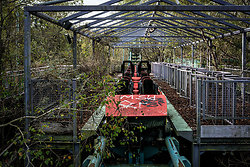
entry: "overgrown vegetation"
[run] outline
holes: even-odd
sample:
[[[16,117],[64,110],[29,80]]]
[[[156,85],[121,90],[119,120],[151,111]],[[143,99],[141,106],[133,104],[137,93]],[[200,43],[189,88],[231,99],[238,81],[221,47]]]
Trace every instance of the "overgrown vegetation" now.
[[[47,149],[29,149],[32,159],[28,160],[35,166],[66,166],[72,164],[72,153],[60,151],[55,152],[49,143],[41,142],[40,138],[46,134],[43,131],[32,126],[29,129],[32,134],[31,140],[26,140],[24,129],[25,114],[24,113],[24,101],[23,42],[23,31],[24,18],[23,7],[26,5],[32,5],[38,2],[33,0],[0,0],[0,74],[0,118],[1,122],[0,127],[0,165],[11,166],[19,166],[24,163],[26,157],[25,150],[30,148],[37,144],[44,146]],[[128,60],[129,50],[116,49],[113,57],[113,49],[100,43],[96,40],[78,36],[77,51],[78,55],[77,59],[78,63],[77,69],[73,69],[72,42],[72,32],[32,16],[32,24],[31,31],[32,35],[31,48],[31,59],[32,57],[31,68],[32,78],[50,81],[78,78],[78,82],[77,91],[79,95],[77,98],[79,101],[77,111],[79,115],[90,115],[100,104],[107,95],[114,93],[115,89],[111,75],[121,63],[123,59]],[[200,64],[207,65],[207,54],[210,50],[213,54],[211,64],[218,69],[223,69],[225,65],[229,65],[233,67],[239,66],[241,62],[241,36],[236,36],[213,40],[213,46],[203,43],[196,46],[196,59],[201,60]],[[111,118],[109,124],[104,124],[99,132],[108,138],[110,146],[113,146],[113,142],[119,134],[126,136],[135,141],[138,139],[132,137],[134,132],[127,129],[126,118],[119,117],[118,119]],[[55,110],[49,110],[45,111],[40,108],[36,109],[36,115],[30,117],[33,123],[38,122],[45,118],[51,120],[53,116],[60,115],[66,122],[66,115],[72,115],[72,101],[63,99],[59,99],[60,107]],[[173,62],[173,52],[171,49],[175,43],[173,42],[167,47],[162,47],[146,49],[142,49],[141,52],[143,59],[151,61],[162,61]],[[184,58],[191,59],[191,47],[187,46],[184,51]],[[245,0],[237,0],[236,3],[240,4],[249,5],[249,1]],[[247,60],[247,67],[250,68],[250,58],[248,55]],[[180,58],[180,50],[176,49],[176,55]],[[231,14],[237,16],[241,14],[236,12]],[[127,141],[119,141],[123,144],[128,144]],[[139,126],[139,130],[144,129],[144,126]],[[81,126],[81,120],[77,120]],[[106,156],[110,156],[108,150]],[[110,42],[108,38],[105,42]],[[205,2],[209,3],[209,1],[200,1]],[[43,101],[49,100],[44,98]]]

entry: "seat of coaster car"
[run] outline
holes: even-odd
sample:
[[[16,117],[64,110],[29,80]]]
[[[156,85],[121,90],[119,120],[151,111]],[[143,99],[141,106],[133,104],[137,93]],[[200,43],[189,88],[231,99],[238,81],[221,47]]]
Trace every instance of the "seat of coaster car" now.
[[[120,81],[118,83],[118,87],[116,91],[116,94],[119,95],[127,94],[131,94],[131,88],[130,77],[129,76],[125,76],[123,77],[122,77]]]
[[[152,79],[148,76],[144,76],[143,78],[142,76],[141,83],[141,94],[157,94],[157,90],[155,85]]]
[[[149,75],[151,71],[151,66],[149,62],[150,61],[141,61],[138,63],[137,70],[138,76],[142,76],[141,77],[145,76],[149,76]]]
[[[124,74],[124,76],[128,77],[132,77],[132,74],[130,70],[128,69]]]
[[[141,71],[140,75],[141,77],[148,76],[148,73],[145,71]]]

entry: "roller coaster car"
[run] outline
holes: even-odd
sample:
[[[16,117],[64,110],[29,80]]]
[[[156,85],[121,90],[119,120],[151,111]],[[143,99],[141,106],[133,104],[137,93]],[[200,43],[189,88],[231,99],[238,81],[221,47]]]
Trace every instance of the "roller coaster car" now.
[[[156,158],[155,161],[159,162],[155,156],[158,156],[164,152],[163,157],[166,153],[166,149],[162,149],[162,145],[164,145],[164,139],[167,135],[166,130],[167,110],[167,106],[166,97],[164,96],[150,77],[149,75],[151,70],[151,67],[148,61],[142,61],[138,63],[137,67],[133,65],[131,61],[124,61],[121,67],[122,75],[121,79],[117,85],[122,85],[117,87],[116,95],[113,97],[108,97],[107,100],[111,102],[106,105],[106,118],[109,119],[109,117],[126,117],[128,121],[130,128],[141,125],[146,129],[141,133],[137,133],[139,141],[130,145],[127,147],[120,146],[119,143],[112,149],[113,153],[119,158],[124,159],[130,164],[136,163],[145,164],[147,160],[150,163],[157,163],[152,159]],[[137,156],[133,157],[127,156],[132,154]]]
[[[124,61],[121,67],[122,75],[117,87],[116,95],[113,97],[108,97],[106,101],[110,102],[105,106],[105,119],[104,124],[111,129],[116,130],[116,126],[111,126],[112,123],[122,119],[125,124],[122,129],[131,133],[107,134],[113,136],[118,135],[116,141],[112,140],[112,148],[108,147],[113,156],[109,159],[102,159],[102,153],[106,144],[106,139],[111,137],[98,136],[97,140],[97,145],[94,154],[87,157],[82,164],[82,167],[98,167],[103,166],[107,167],[130,166],[152,166],[150,167],[158,166],[171,167],[175,166],[182,167],[191,167],[190,162],[183,156],[179,156],[179,143],[175,138],[170,136],[171,128],[170,124],[167,121],[167,105],[166,98],[158,88],[157,86],[150,77],[150,64],[146,61],[139,62],[137,67],[130,61]],[[125,145],[120,143],[128,143]]]
[[[161,116],[166,117],[167,115],[167,108],[166,97],[159,90],[157,86],[150,77],[149,74],[151,70],[151,67],[148,61],[143,61],[139,62],[137,67],[133,65],[131,61],[124,61],[121,67],[122,75],[121,79],[118,84],[116,93],[115,97],[109,97],[108,100],[112,100],[114,102],[107,105],[106,110],[106,115],[133,117]],[[120,104],[117,106],[118,102]]]

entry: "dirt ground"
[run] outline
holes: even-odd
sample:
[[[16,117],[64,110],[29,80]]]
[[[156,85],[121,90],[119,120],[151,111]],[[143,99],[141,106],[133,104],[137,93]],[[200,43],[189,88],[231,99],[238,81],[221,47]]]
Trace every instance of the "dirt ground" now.
[[[190,127],[194,130],[196,126],[196,112],[195,108],[189,106],[189,99],[181,97],[177,94],[176,90],[172,88],[165,82],[161,80],[155,79],[154,80],[167,97],[170,102],[175,108],[187,123]]]

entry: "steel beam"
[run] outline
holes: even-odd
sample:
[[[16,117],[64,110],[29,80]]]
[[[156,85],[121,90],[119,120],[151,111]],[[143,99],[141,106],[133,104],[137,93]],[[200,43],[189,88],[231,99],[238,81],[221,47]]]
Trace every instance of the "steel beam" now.
[[[192,167],[200,167],[200,145],[198,144],[193,144],[192,151]]]
[[[231,27],[237,29],[241,29],[241,28],[233,24],[227,22],[221,21],[217,21],[217,22]],[[192,11],[190,10],[192,13],[203,17],[210,17],[212,16],[203,13],[199,11]],[[173,5],[177,5],[173,2],[168,0],[161,0],[167,3]],[[193,7],[199,6],[201,5],[193,5]],[[249,12],[250,9],[250,6],[247,7]],[[225,6],[219,6],[223,8]],[[222,11],[224,10],[220,10],[218,11]],[[226,5],[229,6],[231,5]]]
[[[176,21],[175,22],[174,20],[175,24],[164,20],[162,20],[158,21],[168,25],[174,26],[178,26],[178,24],[184,24]],[[193,34],[197,34],[195,35],[201,36],[201,34],[192,30],[188,30],[184,29],[186,33]],[[185,25],[183,26],[187,26],[189,25]]]
[[[73,151],[74,159],[74,166],[77,167],[78,167],[80,163],[78,143],[77,142],[77,119],[76,102],[76,79],[72,79],[72,94],[73,98],[72,96],[73,103],[72,107],[73,111],[73,143],[74,147]]]
[[[246,67],[246,59],[247,49],[247,45],[246,32],[243,32],[242,35],[242,77],[246,76],[244,75]]]
[[[144,21],[135,21],[137,22],[129,21],[127,22],[121,21],[114,23],[110,25],[107,26],[111,26],[115,25],[120,24],[120,25],[119,26],[123,27],[135,25],[138,23],[139,24],[143,22]],[[110,29],[108,30],[104,30],[96,34],[98,34],[102,33],[109,31],[111,31]],[[112,31],[117,31],[116,32],[122,28],[119,28]],[[139,16],[147,13],[142,13],[144,14],[136,15]],[[109,35],[111,33],[109,32],[108,32]],[[101,30],[104,28],[99,29]],[[105,24],[107,24],[106,22]],[[121,24],[119,23],[123,23]],[[108,34],[106,33],[104,33],[106,34]]]
[[[73,68],[76,69],[77,65],[77,34],[74,30],[73,35],[74,35],[73,38]]]
[[[221,144],[205,143],[203,145],[203,142],[200,146],[200,151],[224,151],[222,152],[227,151],[249,151],[250,149],[250,145],[247,143],[233,143],[229,144],[225,143]],[[214,140],[216,140],[215,138]]]
[[[146,2],[140,5],[149,5],[158,1],[159,0],[152,0],[147,2]],[[91,23],[88,25],[92,25],[97,24],[103,21],[96,21]],[[130,14],[122,16],[124,17],[128,16],[134,13],[137,13],[139,11],[135,12],[133,12]],[[127,5],[133,3],[133,2],[133,1],[126,4],[123,5]],[[143,15],[145,13],[141,13],[137,16]],[[122,12],[118,12],[119,15],[120,13],[120,15],[124,13]],[[113,15],[107,17],[114,17],[114,13]],[[128,12],[127,10],[126,12]]]
[[[82,21],[91,20],[124,20],[212,20],[221,21],[225,20],[236,21],[249,21],[250,19],[250,18],[239,18],[235,17],[231,18],[227,18],[211,17],[115,17],[120,15],[124,13],[119,14],[116,13],[113,17],[107,16],[109,17],[95,17],[77,18],[72,20],[76,20]],[[125,13],[127,12],[123,12]]]
[[[153,38],[151,37],[158,38],[202,38],[198,36],[190,36],[192,35],[188,36],[183,35],[181,36],[177,36],[179,35],[173,36],[172,35],[166,36],[132,36],[134,35],[130,36],[117,36],[113,35],[115,36],[100,36],[100,37],[115,38]]]
[[[125,29],[121,28],[118,29],[116,31],[114,30],[115,31],[113,35],[116,35],[120,33],[124,34],[126,32],[130,33],[127,31],[131,31],[129,30],[130,28]],[[133,23],[128,22],[127,22],[121,25],[125,25],[128,24],[127,26],[131,26],[140,24],[144,22],[145,21],[135,21],[137,22],[130,21]],[[107,35],[113,33],[112,31],[108,30],[110,32],[105,33],[105,35]],[[131,23],[129,24],[127,23]],[[98,34],[100,34],[99,32]],[[119,30],[121,31],[118,31]]]
[[[234,5],[230,3],[222,0],[212,0],[212,1],[217,3],[221,5]],[[243,12],[246,14],[250,15],[250,12]]]
[[[124,44],[122,45],[113,45],[116,47],[117,46],[121,46],[121,47],[125,46],[125,47],[129,46],[133,47],[133,46],[137,47],[138,45],[138,47],[149,46],[161,46],[165,47],[167,45],[165,44]]]
[[[112,29],[117,28],[121,29],[130,28],[162,28],[166,29],[171,28],[186,29],[231,29],[231,27],[217,26],[169,26],[165,25],[167,26],[97,26],[85,27],[88,29],[103,28],[114,28]]]
[[[31,63],[31,20],[30,13],[26,11],[24,11],[24,52],[24,88],[25,98],[24,102],[25,108],[25,116],[27,116],[29,116],[31,111],[31,91],[30,87],[31,79],[30,69]],[[25,128],[27,142],[30,137],[29,128],[29,119],[26,117],[25,120]],[[28,159],[30,157],[27,157],[25,159],[25,166],[30,166]],[[29,156],[29,153],[27,152],[26,156],[27,155]],[[27,151],[29,150],[25,150]]]
[[[242,77],[245,77],[246,61],[247,47],[247,45],[246,32],[243,32],[242,35]],[[246,86],[243,82],[241,85],[241,90],[242,106],[242,115],[244,115],[245,109],[245,93],[246,89],[245,86]]]
[[[87,14],[91,12],[92,11],[86,11],[82,12],[79,12],[71,15],[67,17],[63,18],[60,20],[59,21],[59,22],[63,22],[76,18],[85,14]],[[111,5],[115,3],[122,1],[120,0],[111,0],[102,4],[100,5]]]
[[[194,45],[192,45],[192,67],[194,67]]]
[[[34,13],[30,13],[40,18],[50,22],[59,26],[63,27],[61,23],[57,20],[54,18],[47,15],[43,13],[36,12],[32,12]],[[93,37],[83,32],[76,31],[76,30],[75,28],[71,27],[70,28],[71,31],[75,31],[79,34],[80,34],[87,37],[91,39],[93,39],[96,37]],[[109,44],[103,43],[104,45],[108,45]]]
[[[200,22],[213,26],[217,26],[217,25],[210,23],[211,22],[201,20]],[[200,26],[200,24],[196,23],[195,22],[186,20],[185,22],[188,23],[198,26]],[[177,13],[182,15],[185,16],[189,17],[191,16],[183,12],[177,12]],[[166,15],[175,16],[173,14],[162,11],[161,13],[168,14]],[[222,34],[212,29],[211,31],[216,33],[220,34]],[[210,33],[206,32],[204,33],[211,35]],[[182,21],[181,24],[182,25],[183,25]],[[187,25],[186,23],[185,25]]]
[[[34,4],[37,5],[52,5],[61,3],[65,2],[74,1],[72,0],[54,0],[56,1],[51,1],[45,2],[38,4]]]
[[[234,5],[227,2],[219,0],[211,0],[221,5]],[[225,15],[223,16],[227,16],[233,18],[238,18],[232,15],[232,14],[221,12],[218,13]],[[197,5],[201,5],[201,4],[192,0],[186,0],[189,2],[193,3]],[[250,23],[248,22],[247,22],[243,21],[248,24]],[[246,13],[247,15],[247,12],[243,12]]]
[[[123,46],[125,47],[121,46],[123,47],[118,46],[120,47],[114,46],[114,48],[143,48],[141,49],[146,48],[161,48],[159,46],[155,46],[147,47],[139,47],[137,46],[133,47],[135,46],[131,47],[129,47]]]
[[[93,16],[90,17],[93,17],[99,16],[106,13],[107,13],[107,10],[106,12],[102,12],[97,14]],[[136,2],[140,0],[135,0],[133,1],[125,4],[123,5],[128,5]],[[122,13],[127,13],[128,11],[124,12],[120,12],[120,16]],[[73,24],[76,24],[81,22],[81,20],[80,20],[77,22]],[[77,20],[77,18],[73,18],[72,20]],[[83,13],[83,15],[84,15],[84,14]],[[108,17],[109,17],[109,16],[108,15]]]
[[[147,43],[151,43],[149,42],[156,43],[161,43],[170,42],[174,42],[172,41],[119,41],[117,42],[109,42],[112,43],[129,43],[134,42]]]
[[[243,31],[238,30],[231,33],[228,33],[214,37],[210,38],[212,40],[221,38],[228,37],[233,35],[237,35],[243,32],[246,32],[244,33],[249,32],[250,32],[250,28],[245,28],[247,29],[243,29]],[[183,46],[189,46],[187,45],[197,44],[205,41],[203,40],[199,40],[201,41],[196,41],[191,43],[187,43],[179,46],[178,47],[174,47],[177,48]]]
[[[235,12],[249,12],[250,10],[250,6],[242,5],[226,5],[222,6],[214,5],[164,5],[159,6],[155,5],[123,5],[125,6],[117,5],[111,5],[113,6],[105,5],[89,5],[87,6],[27,6],[26,5],[25,10],[29,12],[56,12],[77,11],[194,11],[212,11],[216,12],[220,11]]]
[[[98,20],[100,21],[95,21],[79,27],[76,29],[79,30],[86,28],[89,28],[93,25],[98,24],[103,21]],[[113,23],[112,22],[114,21],[110,20],[112,21],[108,21],[101,25],[105,25],[109,23],[110,25],[109,26],[115,25],[119,23],[124,23],[121,21]],[[128,16],[136,13],[138,12],[134,12],[130,13],[123,16]],[[113,24],[110,24],[111,23]]]
[[[183,65],[183,47],[181,47],[181,65]]]

